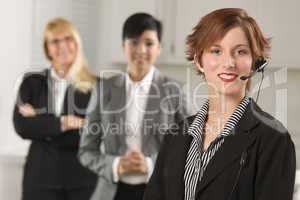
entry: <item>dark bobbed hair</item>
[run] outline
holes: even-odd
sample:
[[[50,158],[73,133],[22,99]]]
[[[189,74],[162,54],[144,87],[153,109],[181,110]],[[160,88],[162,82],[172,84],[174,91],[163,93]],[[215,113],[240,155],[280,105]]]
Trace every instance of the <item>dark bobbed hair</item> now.
[[[123,26],[122,35],[122,40],[123,42],[126,38],[130,38],[130,39],[139,37],[144,31],[151,30],[156,31],[159,42],[161,42],[162,32],[162,26],[161,22],[151,15],[146,13],[135,13],[127,18]]]
[[[271,41],[270,38],[266,38],[263,34],[256,21],[250,16],[249,16],[245,10],[238,8],[226,8],[213,11],[203,17],[193,29],[192,33],[187,36],[186,43],[186,56],[188,61],[192,61],[197,62],[201,65],[201,58],[204,50],[210,47],[217,41],[221,40],[226,34],[230,30],[237,27],[241,27],[245,34],[248,40],[254,64],[256,59],[260,57],[269,58],[270,56]],[[199,75],[203,73],[198,70]]]

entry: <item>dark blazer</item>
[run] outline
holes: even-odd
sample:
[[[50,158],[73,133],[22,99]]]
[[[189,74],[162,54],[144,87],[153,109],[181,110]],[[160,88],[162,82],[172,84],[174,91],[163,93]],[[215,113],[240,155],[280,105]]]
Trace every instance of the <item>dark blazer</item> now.
[[[292,200],[295,176],[295,152],[294,145],[287,130],[275,119],[263,111],[251,100],[246,111],[234,131],[234,135],[227,136],[223,144],[209,163],[207,167],[202,180],[197,184],[195,199],[202,200]],[[187,119],[174,133],[166,136],[160,152],[158,156],[154,172],[148,185],[145,193],[144,200],[183,200],[185,187],[183,177],[187,154],[193,137],[187,134],[188,127],[193,121],[195,116]]]
[[[41,186],[59,188],[73,188],[85,186],[93,186],[96,184],[97,176],[82,166],[79,162],[77,158],[79,139],[79,130],[74,130],[62,132],[60,125],[60,117],[56,117],[54,113],[54,108],[52,91],[51,87],[50,70],[46,70],[42,72],[26,74],[19,90],[17,103],[30,103],[36,110],[38,114],[34,117],[24,117],[19,113],[17,105],[15,106],[13,120],[16,132],[24,139],[28,139],[32,141],[25,164],[23,184],[27,186]],[[66,93],[62,111],[62,115],[73,114],[84,118],[86,110],[90,97],[90,91],[86,94],[76,90],[71,86],[68,86]]]

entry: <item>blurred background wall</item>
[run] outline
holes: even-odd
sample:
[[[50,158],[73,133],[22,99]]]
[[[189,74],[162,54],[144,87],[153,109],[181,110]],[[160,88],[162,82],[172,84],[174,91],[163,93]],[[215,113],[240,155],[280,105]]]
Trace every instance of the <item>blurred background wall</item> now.
[[[123,22],[130,14],[140,11],[147,12],[157,17],[163,22],[164,28],[161,56],[157,66],[162,72],[183,82],[187,93],[191,98],[196,87],[204,81],[195,74],[194,67],[185,61],[184,48],[185,38],[200,17],[215,9],[225,7],[240,7],[246,9],[250,15],[255,17],[266,35],[272,38],[272,60],[267,69],[261,92],[259,103],[263,108],[275,116],[287,126],[295,142],[298,158],[300,154],[300,131],[299,120],[300,108],[299,104],[300,96],[300,62],[299,55],[300,38],[299,13],[300,2],[296,0],[288,0],[284,1],[276,0],[188,0],[57,0],[11,0],[2,2],[0,9],[0,24],[1,28],[0,47],[0,53],[2,64],[0,78],[1,83],[0,112],[1,127],[0,144],[0,200],[15,200],[20,199],[22,170],[29,142],[19,138],[14,131],[12,124],[12,113],[16,90],[24,72],[34,70],[38,70],[49,66],[43,55],[41,42],[43,29],[47,21],[53,17],[62,16],[73,22],[78,28],[82,37],[85,51],[92,71],[104,77],[110,76],[114,70],[124,70],[126,66],[121,44],[121,30]],[[256,93],[260,75],[256,75],[250,95],[256,97]],[[200,105],[201,98],[191,99],[194,113]],[[196,94],[200,95],[205,94],[205,90],[201,87]],[[298,168],[300,163],[297,158]]]

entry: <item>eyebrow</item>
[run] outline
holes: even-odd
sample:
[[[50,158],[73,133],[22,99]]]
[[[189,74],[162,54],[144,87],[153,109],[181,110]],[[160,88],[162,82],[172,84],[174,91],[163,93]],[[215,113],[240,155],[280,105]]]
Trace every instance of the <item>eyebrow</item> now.
[[[150,38],[145,38],[146,41],[154,41],[156,39]]]
[[[234,48],[243,47],[251,47],[249,45],[245,44],[238,44],[234,46]],[[213,47],[218,47],[222,48],[222,46],[217,44],[213,44],[213,45],[210,46]]]
[[[140,38],[126,38],[129,40],[140,40]],[[155,39],[151,38],[148,37],[143,40],[149,40],[153,41]]]
[[[239,44],[235,46],[235,48],[242,47],[251,47],[249,45],[245,44]]]

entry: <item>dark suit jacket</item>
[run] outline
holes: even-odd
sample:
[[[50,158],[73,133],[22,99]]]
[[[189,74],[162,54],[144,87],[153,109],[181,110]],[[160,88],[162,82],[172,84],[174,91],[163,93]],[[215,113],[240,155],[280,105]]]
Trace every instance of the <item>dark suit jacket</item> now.
[[[54,113],[54,108],[52,91],[52,87],[49,69],[39,73],[31,73],[26,75],[20,87],[17,102],[18,104],[27,103],[31,104],[37,110],[37,116],[33,117],[24,117],[20,114],[16,105],[14,111],[14,115],[13,120],[16,132],[24,139],[30,139],[32,142],[28,154],[25,166],[23,183],[27,186],[39,186],[61,188],[70,188],[86,186],[94,186],[96,183],[97,176],[85,168],[81,166],[77,158],[78,145],[79,141],[79,130],[75,130],[62,132],[60,125],[60,117],[56,117]],[[70,85],[67,89],[62,111],[62,115],[73,114],[78,116],[85,117],[86,108],[90,98],[90,91],[86,94],[76,90]]]
[[[294,145],[287,130],[276,120],[261,110],[252,99],[238,125],[234,130],[236,134],[226,137],[223,144],[209,163],[207,167],[202,180],[197,184],[195,199],[202,200],[292,200],[295,176],[295,154]],[[183,200],[185,187],[183,177],[187,154],[193,137],[187,134],[187,130],[189,126],[194,120],[194,116],[187,119],[176,132],[176,134],[166,136],[157,160],[154,172],[148,185],[145,193],[144,200]]]

